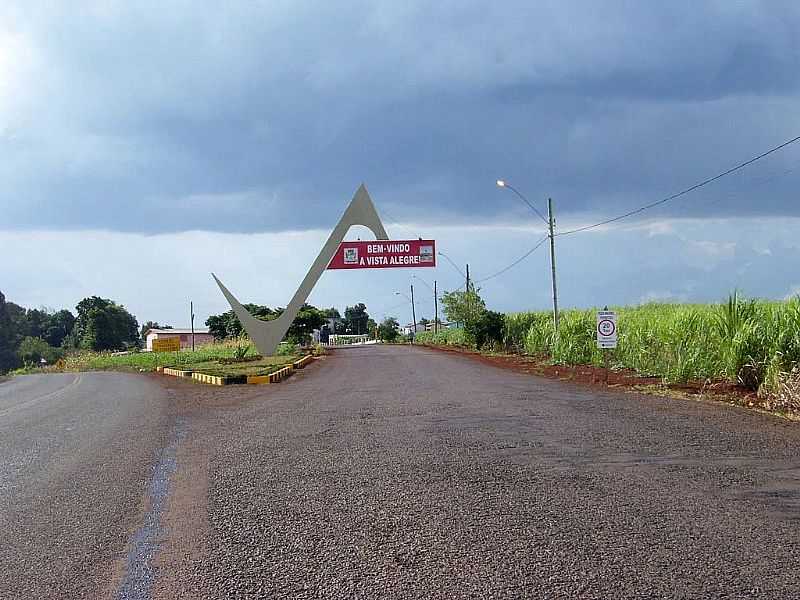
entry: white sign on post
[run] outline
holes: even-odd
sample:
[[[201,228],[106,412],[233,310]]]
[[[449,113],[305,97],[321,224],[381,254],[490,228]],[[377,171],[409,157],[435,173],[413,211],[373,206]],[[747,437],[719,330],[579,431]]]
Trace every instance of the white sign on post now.
[[[596,328],[597,340],[597,347],[603,349],[616,348],[618,339],[617,324],[617,316],[616,312],[607,310],[602,310],[597,312],[597,324]]]

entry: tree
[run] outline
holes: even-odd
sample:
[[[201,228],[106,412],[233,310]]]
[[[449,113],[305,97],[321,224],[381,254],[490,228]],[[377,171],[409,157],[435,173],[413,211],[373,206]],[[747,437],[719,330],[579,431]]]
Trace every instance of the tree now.
[[[378,327],[378,338],[383,341],[388,342],[394,342],[399,335],[399,328],[400,328],[398,320],[394,317],[386,317]]]
[[[16,345],[15,340],[15,333],[12,329],[12,322],[4,295],[0,291],[0,374],[16,367],[18,363],[18,358],[15,352]]]
[[[148,321],[141,326],[140,333],[141,338],[144,339],[147,332],[152,329],[173,329],[172,325],[161,325],[157,322],[152,321]]]
[[[459,291],[445,292],[442,297],[442,303],[445,315],[450,322],[462,323],[466,326],[473,323],[480,318],[486,309],[484,301],[474,287],[470,286],[470,292]]]
[[[298,344],[306,344],[310,342],[310,337],[313,330],[321,328],[326,321],[325,313],[310,304],[304,303],[288,330],[285,339],[291,343]]]
[[[370,318],[367,321],[367,333],[371,336],[369,337],[374,338],[376,335],[376,330],[378,326],[374,319]]]
[[[466,330],[467,336],[472,339],[478,349],[488,345],[501,345],[503,341],[505,320],[505,316],[501,313],[487,310],[483,310],[481,316],[465,326]]]
[[[298,313],[287,331],[285,339],[296,344],[304,344],[309,342],[310,335],[314,329],[319,329],[326,321],[326,315],[333,311],[338,315],[336,309],[321,310],[307,303],[299,309]],[[211,315],[206,321],[210,333],[218,340],[236,338],[244,333],[244,329],[234,312],[230,310],[220,315]],[[245,303],[244,307],[256,318],[267,321],[275,319],[283,313],[284,309],[280,308],[273,309],[266,306]]]
[[[139,338],[138,323],[135,317],[122,306],[108,299],[93,296],[83,299],[77,306],[77,317],[71,337],[76,347],[98,351],[107,350],[119,350],[139,345]]]
[[[28,329],[27,314],[24,308],[12,302],[6,302],[6,310],[9,320],[9,328],[12,348],[16,349],[23,338],[27,335]]]
[[[333,307],[321,310],[329,324],[330,333],[338,334],[345,333],[345,329],[346,327],[338,309]]]
[[[24,335],[36,338],[42,338],[49,324],[50,316],[46,310],[36,309],[27,309],[25,313],[25,319],[26,325]]]
[[[232,310],[230,310],[220,315],[212,315],[207,319],[205,323],[209,328],[209,332],[218,340],[237,338],[242,334],[244,330],[238,318]],[[248,312],[257,318],[264,320],[271,320],[282,314],[282,309],[274,310],[266,306],[258,305],[249,303],[243,305]]]
[[[50,314],[42,336],[45,341],[52,347],[59,347],[63,346],[65,341],[71,333],[75,324],[75,316],[68,310],[64,309]]]
[[[359,334],[368,333],[368,323],[369,317],[364,303],[359,303],[355,305],[346,307],[344,320],[346,332],[352,334]]]

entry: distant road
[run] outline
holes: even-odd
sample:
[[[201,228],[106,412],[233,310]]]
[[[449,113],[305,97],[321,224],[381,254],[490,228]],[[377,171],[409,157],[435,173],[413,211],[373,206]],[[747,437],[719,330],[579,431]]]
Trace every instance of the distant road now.
[[[111,597],[121,575],[114,567],[124,557],[129,538],[141,524],[150,471],[164,445],[169,443],[172,423],[164,390],[145,376],[111,373],[85,373],[21,376],[0,384],[0,598],[86,598]]]

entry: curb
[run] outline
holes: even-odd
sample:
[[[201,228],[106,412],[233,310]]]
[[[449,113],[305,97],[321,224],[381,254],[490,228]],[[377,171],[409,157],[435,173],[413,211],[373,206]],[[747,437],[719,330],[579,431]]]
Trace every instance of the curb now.
[[[314,361],[314,357],[309,354],[297,360],[292,363],[292,368],[296,370],[299,369],[303,369],[307,365]]]
[[[178,377],[192,377],[193,373],[192,371],[178,369],[168,368],[166,367],[161,370],[162,374]]]
[[[209,375],[202,373],[193,372],[191,376],[193,380],[207,384],[221,386],[245,382],[245,376],[240,376],[226,377]]]
[[[292,375],[294,369],[292,364],[291,366],[284,367],[268,375],[256,376],[247,376],[247,384],[259,384],[278,383]]]
[[[232,384],[271,384],[278,383],[286,379],[292,375],[294,371],[302,369],[315,360],[313,355],[306,355],[290,364],[274,372],[267,375],[231,376],[227,377],[210,375],[203,373],[167,367],[158,367],[157,372],[167,375],[182,378],[190,378],[197,382],[210,385],[222,386]]]

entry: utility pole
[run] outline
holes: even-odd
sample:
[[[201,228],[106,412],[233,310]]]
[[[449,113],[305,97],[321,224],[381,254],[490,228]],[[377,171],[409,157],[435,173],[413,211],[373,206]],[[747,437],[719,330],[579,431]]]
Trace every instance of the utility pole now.
[[[190,315],[191,329],[192,351],[195,352],[195,344],[194,325],[194,321],[195,315],[193,311],[193,303],[194,302],[190,301]]]
[[[465,296],[467,312],[467,318],[471,317],[471,302],[469,293],[470,289],[470,278],[469,265],[467,262],[466,267],[466,294]],[[465,324],[465,328],[467,324],[465,321],[464,326]]]
[[[417,326],[415,314],[414,297],[414,291],[413,284],[411,284],[410,287],[411,295],[412,315],[414,330],[415,335],[417,332]]]
[[[556,334],[558,333],[559,321],[559,317],[557,293],[555,256],[554,239],[554,219],[552,198],[548,198],[548,217],[550,246],[551,270],[553,301],[553,311],[554,327]]]
[[[438,281],[434,280],[434,291],[435,309],[434,332],[436,335],[438,332],[438,324],[439,320],[438,305],[437,282]]]

